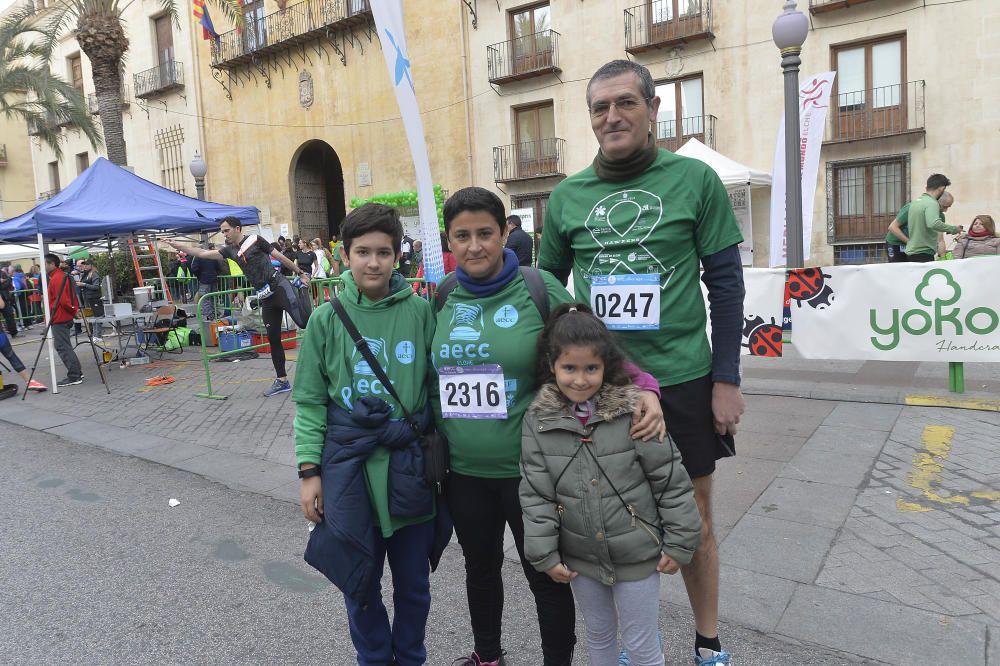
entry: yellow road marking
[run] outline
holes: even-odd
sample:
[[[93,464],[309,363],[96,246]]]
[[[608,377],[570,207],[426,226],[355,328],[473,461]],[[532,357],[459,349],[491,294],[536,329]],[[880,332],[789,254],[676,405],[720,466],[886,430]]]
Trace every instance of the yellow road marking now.
[[[963,399],[937,396],[921,395],[907,395],[904,400],[905,404],[911,406],[940,407],[986,411],[1000,411],[1000,400],[988,399]]]
[[[922,435],[924,449],[913,455],[912,469],[908,476],[908,480],[911,486],[920,491],[924,499],[939,504],[969,506],[971,497],[962,495],[941,495],[936,489],[940,483],[942,470],[951,450],[955,429],[949,426],[929,425],[924,428]],[[927,512],[935,509],[924,505],[905,501],[901,498],[896,499],[897,510],[904,512]],[[1000,501],[1000,491],[974,491],[969,494],[972,498],[993,502]]]

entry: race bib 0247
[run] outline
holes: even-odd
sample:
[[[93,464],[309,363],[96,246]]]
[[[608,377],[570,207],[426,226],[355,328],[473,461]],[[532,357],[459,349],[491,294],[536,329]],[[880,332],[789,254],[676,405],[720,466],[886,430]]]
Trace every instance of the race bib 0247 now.
[[[591,276],[591,306],[594,312],[610,330],[658,330],[660,326],[660,275],[656,273],[602,276]]]
[[[494,364],[472,366],[447,366],[439,368],[439,394],[443,418],[484,419],[507,419],[507,404],[504,375],[501,366]]]

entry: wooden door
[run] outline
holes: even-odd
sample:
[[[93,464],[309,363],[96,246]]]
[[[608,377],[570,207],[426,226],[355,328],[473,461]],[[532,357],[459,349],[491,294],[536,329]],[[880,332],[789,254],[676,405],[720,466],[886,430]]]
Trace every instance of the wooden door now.
[[[518,178],[530,178],[555,172],[558,157],[554,130],[554,113],[552,103],[540,105],[515,110],[515,128]]]
[[[510,13],[509,33],[512,38],[511,52],[512,58],[512,74],[518,74],[551,67],[553,63],[553,52],[550,28],[550,9],[547,3],[515,11]]]

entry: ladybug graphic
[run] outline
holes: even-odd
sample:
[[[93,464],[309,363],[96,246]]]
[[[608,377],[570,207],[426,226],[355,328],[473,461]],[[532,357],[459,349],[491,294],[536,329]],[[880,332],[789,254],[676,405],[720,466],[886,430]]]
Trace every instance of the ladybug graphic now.
[[[769,324],[761,316],[745,317],[743,336],[746,341],[743,346],[747,347],[751,356],[774,357],[781,357],[783,346],[783,333],[781,328],[772,317]]]
[[[833,289],[827,284],[825,280],[832,277],[818,268],[809,268],[789,271],[787,285],[787,293],[791,299],[796,301],[800,309],[803,302],[808,302],[811,307],[818,309],[824,309],[830,306],[834,296]]]

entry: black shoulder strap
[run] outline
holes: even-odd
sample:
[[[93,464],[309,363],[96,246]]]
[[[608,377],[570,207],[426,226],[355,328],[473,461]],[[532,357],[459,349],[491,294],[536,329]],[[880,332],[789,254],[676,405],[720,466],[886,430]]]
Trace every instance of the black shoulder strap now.
[[[400,406],[404,413],[406,420],[413,429],[417,431],[418,425],[396,392],[385,372],[372,352],[367,342],[361,334],[345,310],[339,298],[335,297],[331,302],[333,307],[356,347],[384,387]]]
[[[541,273],[537,268],[522,266],[520,270],[531,298],[543,321],[547,321],[550,313],[549,296]],[[448,296],[458,284],[456,273],[451,273],[442,280],[438,285],[435,297],[435,312],[440,311],[444,306]]]
[[[547,322],[550,312],[548,293],[541,272],[536,268],[533,267],[521,266],[520,271],[528,289],[530,296],[542,318],[543,323]]]
[[[457,278],[457,274],[454,272],[446,276],[437,286],[435,297],[434,306],[435,312],[439,312],[444,306],[448,296],[458,284]]]

